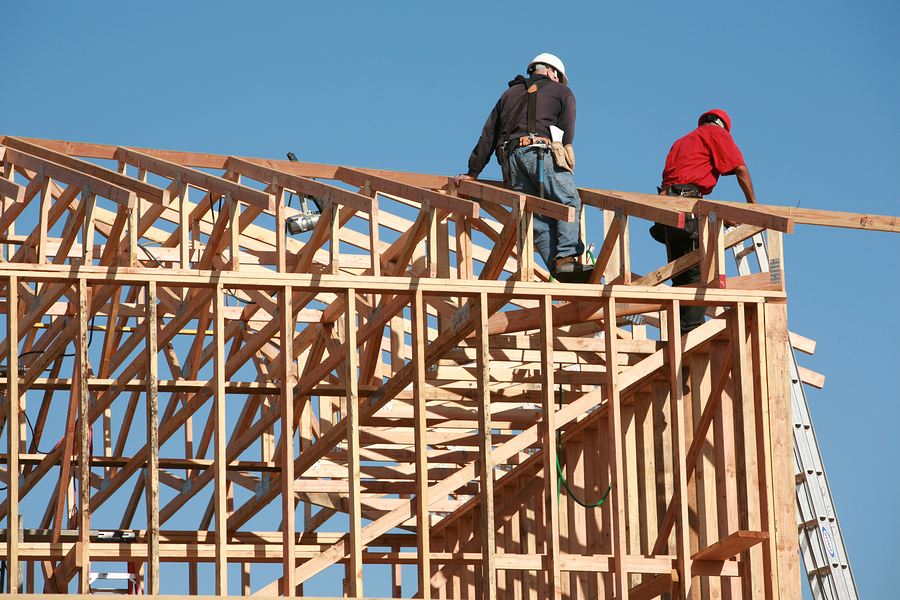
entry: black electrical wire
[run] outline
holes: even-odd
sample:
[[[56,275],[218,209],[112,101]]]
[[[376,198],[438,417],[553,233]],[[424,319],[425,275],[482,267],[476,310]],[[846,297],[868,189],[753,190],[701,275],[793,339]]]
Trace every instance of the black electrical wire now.
[[[139,247],[153,260],[162,268],[165,268],[163,264],[148,250],[144,244],[138,244]]]

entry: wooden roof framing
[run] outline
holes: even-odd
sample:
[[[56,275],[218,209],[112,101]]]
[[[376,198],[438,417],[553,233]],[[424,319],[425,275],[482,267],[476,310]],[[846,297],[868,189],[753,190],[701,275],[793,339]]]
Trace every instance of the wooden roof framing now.
[[[454,184],[452,178],[304,163],[0,136],[0,297],[7,333],[0,355],[6,366],[0,412],[7,440],[0,477],[8,485],[0,512],[8,525],[2,546],[13,591],[90,593],[92,563],[137,563],[147,593],[229,594],[227,563],[242,563],[242,591],[266,595],[295,593],[330,565],[345,564],[344,593],[362,597],[362,564],[385,565],[395,597],[656,597],[665,591],[799,598],[790,425],[784,280],[779,271],[727,279],[724,250],[767,228],[772,258],[780,257],[780,235],[803,223],[897,231],[895,218],[685,199],[666,205],[657,196],[581,189],[584,205],[609,211],[610,222],[591,285],[554,284],[533,258],[530,214],[576,219],[573,210],[485,182]],[[685,211],[703,215],[701,249],[642,277],[630,271],[629,218],[683,225]],[[303,194],[319,199],[323,211],[305,241],[285,235],[284,220],[297,213],[289,197]],[[683,338],[675,324],[681,304],[704,304],[712,319]],[[704,271],[701,288],[674,288],[662,283],[696,263]],[[188,565],[188,582],[160,581],[169,562]],[[135,542],[101,541],[96,530],[134,532]],[[198,562],[214,563],[215,579],[205,588],[196,576]],[[399,584],[401,564],[417,565],[417,584]],[[557,458],[571,492],[559,495]],[[348,514],[349,525],[332,532],[336,513]],[[723,219],[744,223],[725,233]]]

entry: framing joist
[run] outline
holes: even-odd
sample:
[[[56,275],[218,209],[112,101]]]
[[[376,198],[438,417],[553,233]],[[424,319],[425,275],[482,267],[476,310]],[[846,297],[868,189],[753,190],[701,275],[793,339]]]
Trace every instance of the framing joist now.
[[[150,594],[233,594],[228,565],[241,564],[241,593],[300,595],[311,590],[359,598],[377,568],[395,597],[563,598],[689,596],[800,598],[787,376],[788,334],[781,260],[767,273],[725,278],[724,251],[766,228],[773,260],[780,259],[780,236],[802,222],[895,231],[894,219],[683,199],[673,205],[656,196],[581,189],[586,206],[610,211],[611,225],[590,285],[559,285],[534,263],[529,221],[533,212],[574,221],[573,210],[485,182],[327,165],[0,136],[0,301],[7,337],[0,347],[3,433],[0,550],[7,560],[10,591],[90,593],[90,571],[129,571]],[[680,225],[689,211],[704,217],[700,250],[643,276],[630,272],[629,218]],[[312,231],[295,239],[283,231],[295,194],[316,197],[324,209]],[[682,304],[705,305],[709,321],[683,337],[676,325]],[[673,288],[665,282],[695,264],[705,273],[699,288]],[[323,570],[342,564],[344,585],[331,585]],[[400,565],[413,565],[417,578],[401,582]],[[188,578],[167,576],[172,563],[187,567]],[[214,578],[199,578],[198,564],[211,562]],[[811,351],[815,343],[796,336],[796,344]],[[744,223],[726,233],[723,219]]]

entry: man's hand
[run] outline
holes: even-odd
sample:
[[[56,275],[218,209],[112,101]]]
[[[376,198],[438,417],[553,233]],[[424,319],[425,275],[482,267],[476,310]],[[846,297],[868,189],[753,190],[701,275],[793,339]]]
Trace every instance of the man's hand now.
[[[463,180],[472,180],[476,179],[466,174],[459,174],[455,178],[454,177],[456,186],[458,187]]]

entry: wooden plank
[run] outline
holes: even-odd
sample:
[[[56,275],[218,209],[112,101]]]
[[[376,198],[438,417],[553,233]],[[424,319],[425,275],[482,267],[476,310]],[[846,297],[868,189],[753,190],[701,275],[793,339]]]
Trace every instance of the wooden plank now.
[[[89,574],[89,557],[91,514],[90,491],[91,463],[91,438],[89,414],[91,400],[87,385],[90,368],[88,353],[89,292],[87,282],[80,278],[78,285],[76,354],[75,362],[76,366],[77,390],[79,401],[78,419],[79,427],[78,438],[80,443],[78,456],[79,478],[78,522],[79,542],[76,547],[76,565],[80,565],[79,591],[83,594],[90,593]]]
[[[373,199],[362,194],[349,191],[329,184],[266,167],[247,159],[232,157],[227,158],[226,168],[258,181],[268,183],[274,179],[278,180],[278,186],[292,190],[299,194],[305,194],[322,199],[329,199],[338,204],[368,214],[372,214]]]
[[[796,224],[812,225],[889,232],[900,232],[900,217],[855,213],[828,211],[785,206],[733,203],[722,201],[714,201],[718,205],[726,205],[730,208],[736,208],[746,212],[752,212],[789,219]],[[760,225],[769,229],[790,233],[787,229],[768,227],[761,223]],[[751,223],[748,219],[745,223]]]
[[[7,305],[7,350],[8,396],[6,421],[8,425],[7,439],[8,465],[7,502],[8,506],[7,523],[7,551],[6,555],[9,577],[9,590],[13,593],[20,591],[19,536],[9,534],[14,529],[19,529],[20,472],[19,459],[20,450],[20,404],[21,400],[18,374],[19,370],[18,295],[18,280],[14,275],[6,281]],[[7,181],[1,177],[0,181]]]
[[[778,208],[765,205],[751,205],[721,202],[705,199],[697,199],[697,205],[703,216],[712,213],[716,213],[718,221],[732,221],[738,223],[765,228],[786,233],[793,233],[794,222],[792,218],[777,213],[780,212],[772,209]]]
[[[699,210],[704,216],[715,211],[720,219],[789,233],[793,232],[793,224],[796,219],[794,211],[785,210],[781,207],[757,204],[749,205],[704,199],[686,198],[606,190],[595,190],[579,188],[579,193],[585,203],[607,210],[614,210],[617,206],[630,215],[676,227],[683,227],[683,216],[681,221],[677,213],[695,213]],[[900,231],[900,221],[896,227]]]
[[[756,531],[738,530],[701,550],[692,555],[692,560],[728,560],[732,558],[769,538],[768,533],[761,531]]]
[[[279,446],[281,450],[282,488],[281,493],[282,507],[282,531],[284,584],[283,589],[289,591],[284,595],[290,595],[296,586],[294,576],[296,544],[294,533],[296,529],[293,486],[295,478],[294,471],[295,448],[294,441],[294,402],[280,401],[281,440]],[[293,340],[294,336],[293,309],[293,287],[285,286],[279,293],[280,336],[282,341],[280,350],[281,370],[280,384],[281,398],[294,398],[294,375]]]
[[[686,454],[685,411],[683,393],[682,355],[683,349],[678,316],[680,307],[679,300],[674,300],[667,309],[668,323],[668,358],[670,393],[672,400],[672,451],[674,466],[674,502],[678,508],[678,514],[676,520],[676,552],[678,563],[678,579],[682,582],[681,589],[682,598],[686,598],[690,595],[692,581],[690,551]]]
[[[417,534],[417,550],[419,554],[418,571],[418,583],[421,597],[428,600],[432,597],[432,589],[430,583],[431,572],[430,551],[429,508],[426,407],[425,390],[425,348],[427,339],[425,306],[421,292],[417,292],[412,296],[411,315],[411,324],[412,362],[414,366],[413,382],[414,414],[416,502]]]
[[[495,537],[494,470],[490,392],[490,361],[488,327],[488,296],[482,293],[477,299],[476,306],[478,311],[476,320],[477,382],[479,437],[479,453],[480,465],[479,476],[481,484],[481,510],[482,584],[481,597],[490,600],[496,600],[498,596],[495,553],[496,544]]]
[[[798,371],[802,382],[818,389],[824,388],[825,376],[811,370],[798,365]]]
[[[692,427],[695,429],[687,460],[691,459],[691,452],[697,444],[701,449],[695,465],[687,464],[689,470],[693,468],[695,474],[693,481],[696,488],[697,510],[697,543],[699,548],[705,546],[718,538],[716,515],[714,451],[712,432],[700,430],[701,421],[704,409],[710,402],[717,402],[718,398],[711,395],[711,372],[708,354],[695,352],[690,357],[690,395],[692,406]],[[695,595],[699,593],[703,597],[720,597],[721,593],[719,581],[707,578],[700,581],[700,585],[694,585]]]
[[[146,391],[147,444],[149,452],[146,471],[146,504],[148,531],[148,564],[147,589],[149,594],[158,595],[160,588],[159,554],[160,550],[159,533],[159,429],[158,350],[157,293],[156,283],[151,281],[147,284],[145,296],[146,310],[145,324],[146,328],[146,346],[147,368]]]
[[[227,179],[208,174],[201,171],[129,148],[119,147],[115,154],[115,158],[126,163],[168,178],[174,181],[180,172],[182,182],[205,190],[219,196],[224,196],[230,191],[232,198],[267,211],[274,211],[274,196],[269,193],[241,185]]]
[[[135,192],[137,196],[148,200],[157,204],[168,205],[170,201],[170,192],[140,180],[129,178],[125,174],[110,170],[90,162],[75,158],[66,154],[20,138],[4,136],[0,143],[23,152],[108,182],[115,185]],[[93,193],[101,193],[96,188]]]
[[[137,203],[137,194],[133,191],[100,178],[23,152],[11,148],[6,151],[6,159],[19,166],[32,171],[43,172],[44,177],[69,184],[81,189],[87,186],[96,194],[122,205],[132,207]]]
[[[691,212],[691,203],[682,199],[673,197],[605,190],[578,188],[579,195],[585,205],[593,206],[602,210],[613,212],[618,208],[622,210],[625,214],[675,227],[683,228],[685,220],[684,213]]]
[[[718,373],[715,388],[722,386],[721,399],[717,405],[713,423],[716,458],[717,530],[721,534],[740,529],[738,511],[738,484],[736,479],[738,467],[735,446],[735,434],[734,415],[735,411],[734,386],[726,376],[734,369],[735,351],[730,347],[730,343],[715,341],[710,346],[710,354],[713,371]],[[722,593],[737,597],[741,596],[741,581],[735,579],[722,582]]]
[[[548,597],[558,599],[562,597],[562,589],[560,555],[560,528],[558,506],[558,486],[556,477],[549,475],[556,472],[557,456],[556,436],[557,426],[554,393],[554,373],[552,299],[548,294],[540,297],[540,335],[542,359],[542,410],[541,435],[544,478],[544,492],[545,554],[548,591]]]
[[[595,261],[594,267],[589,280],[589,284],[599,284],[604,276],[613,268],[618,265],[610,262],[614,255],[614,251],[617,249],[621,223],[619,219],[611,219],[604,235],[604,242]],[[612,277],[607,276],[607,281],[611,281]]]
[[[226,489],[227,482],[226,473],[226,399],[225,384],[226,376],[224,347],[225,343],[224,316],[223,312],[224,300],[224,288],[219,283],[215,288],[213,300],[213,327],[214,381],[212,417],[214,424],[214,489],[213,493],[215,533],[215,583],[214,587],[216,595],[227,595],[227,565],[228,551]]]
[[[816,347],[816,341],[792,332],[789,332],[789,339],[791,344],[794,349],[809,355],[813,355]]]
[[[771,446],[768,388],[768,376],[765,357],[766,347],[765,306],[757,304],[750,307],[749,315],[750,347],[753,368],[755,425],[756,452],[761,457],[757,464],[758,472],[760,508],[760,527],[769,534],[767,542],[763,545],[762,552],[765,598],[774,598],[779,587],[777,570],[774,566],[776,553],[774,535],[775,527],[773,511],[773,496],[772,465],[769,450]]]
[[[625,486],[620,484],[627,476],[624,466],[623,433],[620,400],[620,380],[616,359],[618,348],[617,343],[618,335],[614,318],[607,317],[604,321],[604,335],[607,359],[607,377],[605,387],[605,396],[607,401],[608,437],[608,450],[610,473],[610,479],[615,482],[611,494],[612,528],[613,582],[621,600],[627,600],[629,586],[626,561],[627,549]],[[615,315],[616,299],[612,296],[603,298],[604,315]]]
[[[765,305],[766,337],[766,360],[768,379],[770,447],[769,451],[772,462],[773,502],[775,553],[778,586],[777,597],[790,600],[801,598],[801,568],[799,562],[799,549],[796,531],[796,504],[794,477],[793,427],[791,417],[791,407],[787,313],[786,304],[772,302]],[[769,235],[770,249],[773,237]]]
[[[349,528],[347,593],[350,597],[363,596],[362,554],[363,542],[361,531],[362,512],[360,505],[361,498],[360,483],[360,441],[359,432],[360,420],[358,390],[357,307],[356,291],[352,287],[347,289],[344,300],[345,316],[345,333],[346,363],[345,373],[347,388],[346,400],[347,408],[347,475],[350,483],[349,496]]]
[[[0,177],[0,196],[4,196],[9,199],[12,203],[23,203],[25,199],[26,187],[20,185],[10,180]]]
[[[482,182],[463,180],[458,189],[459,193],[470,197],[511,207],[515,207],[520,200],[524,199],[527,210],[531,212],[544,215],[565,222],[574,222],[576,217],[574,207],[567,206],[547,199],[543,199],[525,194],[488,185]]]
[[[504,224],[499,238],[495,243],[492,249],[489,257],[485,262],[478,280],[490,280],[497,279],[501,274],[507,259],[510,255],[517,240],[519,228],[519,220],[518,215],[522,214],[521,208],[513,210]]]
[[[479,207],[477,203],[469,200],[402,183],[392,179],[371,173],[345,167],[340,167],[337,172],[336,177],[348,184],[363,188],[368,180],[371,190],[408,199],[417,203],[421,203],[427,200],[431,207],[473,219],[479,217]]]

